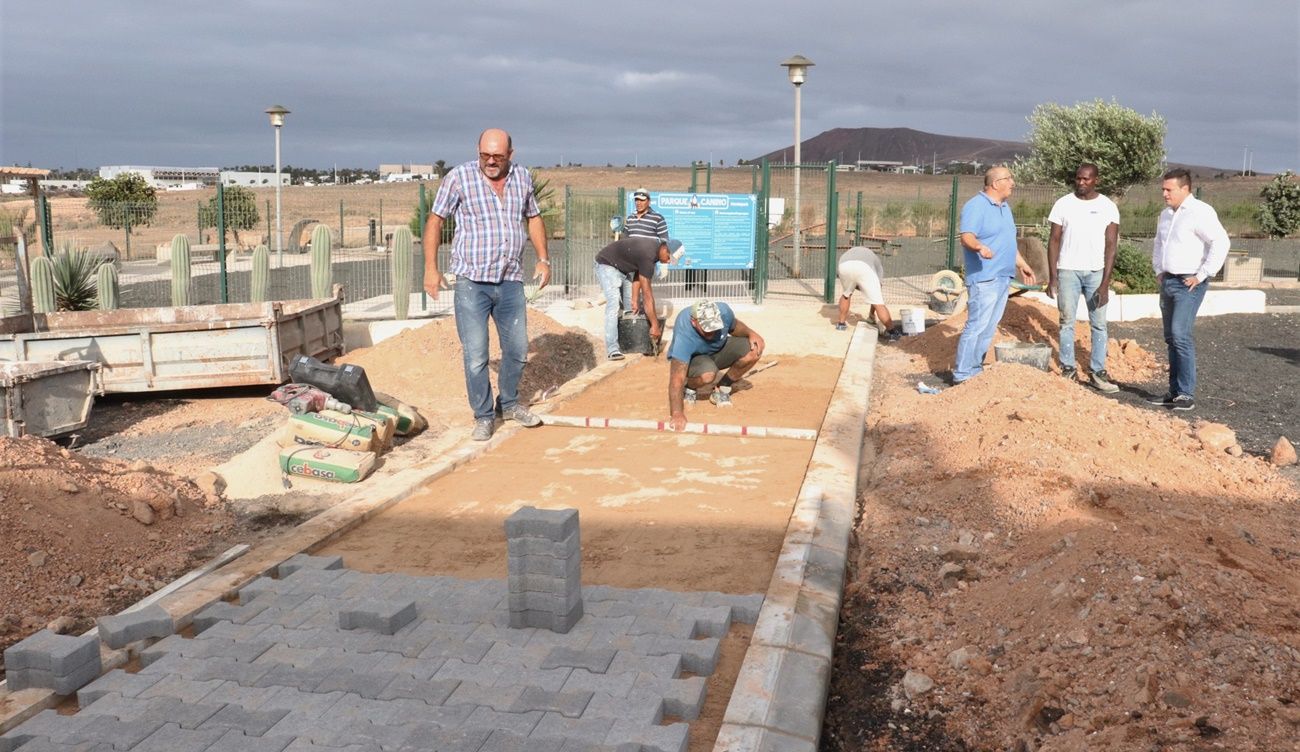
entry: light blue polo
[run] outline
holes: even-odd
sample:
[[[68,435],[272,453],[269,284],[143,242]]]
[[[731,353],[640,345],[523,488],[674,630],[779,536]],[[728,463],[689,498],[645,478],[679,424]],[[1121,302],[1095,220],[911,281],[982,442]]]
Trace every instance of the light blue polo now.
[[[1015,223],[1009,203],[996,204],[985,192],[982,191],[966,202],[962,209],[959,227],[962,233],[970,232],[982,243],[990,248],[994,255],[992,259],[985,259],[963,245],[966,283],[992,280],[1001,277],[1015,277],[1017,252]]]

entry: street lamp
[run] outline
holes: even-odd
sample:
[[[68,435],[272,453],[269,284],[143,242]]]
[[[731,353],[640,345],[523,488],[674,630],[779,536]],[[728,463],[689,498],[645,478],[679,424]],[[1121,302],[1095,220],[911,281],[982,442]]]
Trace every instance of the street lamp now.
[[[275,128],[275,188],[276,192],[275,225],[276,229],[275,248],[277,255],[277,268],[283,268],[282,230],[281,219],[281,192],[282,188],[281,165],[280,131],[284,124],[285,116],[291,112],[282,106],[277,104],[269,108],[264,112],[269,116],[271,125]]]
[[[805,82],[807,69],[814,65],[813,61],[797,54],[781,63],[787,70],[790,81],[793,85],[795,94],[794,123],[794,155],[795,171],[794,198],[793,273],[796,278],[800,277],[801,256],[800,241],[800,233],[801,141],[800,131],[801,119],[801,86]]]

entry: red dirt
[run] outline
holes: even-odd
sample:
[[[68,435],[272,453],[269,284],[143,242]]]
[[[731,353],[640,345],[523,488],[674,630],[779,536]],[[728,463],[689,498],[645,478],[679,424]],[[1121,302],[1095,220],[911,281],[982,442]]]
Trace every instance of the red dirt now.
[[[845,623],[877,619],[874,660],[897,667],[890,688],[897,725],[935,723],[973,749],[1294,749],[1300,717],[1300,539],[1300,498],[1295,487],[1259,458],[1230,456],[1231,432],[1223,426],[1190,423],[1169,414],[1127,406],[1027,366],[995,363],[976,379],[933,396],[917,393],[914,382],[919,360],[950,357],[951,325],[918,336],[900,350],[879,349],[869,429],[880,453],[863,496],[856,570],[846,590]],[[1004,328],[1023,337],[1045,329],[1040,305],[1020,303],[1011,307]],[[848,740],[866,723],[851,697],[832,711],[831,736]],[[905,669],[933,678],[934,689],[908,699],[900,687]],[[1112,359],[1111,372],[1123,381],[1128,357]],[[905,747],[896,736],[875,749]],[[825,749],[863,749],[855,744]]]

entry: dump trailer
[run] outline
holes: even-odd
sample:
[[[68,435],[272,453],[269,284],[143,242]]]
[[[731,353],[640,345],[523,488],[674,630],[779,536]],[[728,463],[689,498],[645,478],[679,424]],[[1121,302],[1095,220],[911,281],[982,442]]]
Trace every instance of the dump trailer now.
[[[325,361],[344,354],[341,292],[335,298],[249,303],[30,314],[0,319],[0,361],[45,362],[88,361],[100,363],[103,393],[130,393],[284,383],[290,360],[302,353]]]
[[[0,435],[18,438],[27,435],[46,437],[60,436],[84,428],[88,422],[95,394],[102,392],[99,380],[100,363],[80,361],[36,363],[20,361],[16,362],[0,362]]]

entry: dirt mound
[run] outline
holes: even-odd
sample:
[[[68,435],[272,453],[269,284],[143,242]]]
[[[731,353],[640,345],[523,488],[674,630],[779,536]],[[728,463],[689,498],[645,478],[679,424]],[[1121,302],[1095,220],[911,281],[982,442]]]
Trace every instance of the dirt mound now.
[[[899,352],[880,356],[870,424],[880,455],[865,494],[855,581],[848,586],[849,601],[874,603],[884,661],[894,664],[893,710],[916,725],[929,716],[975,749],[1115,749],[1196,748],[1198,742],[1231,749],[1291,749],[1300,719],[1300,538],[1300,494],[1265,462],[1252,456],[1232,457],[1229,429],[1123,405],[1030,367],[994,363],[983,376],[937,395],[918,394],[907,375],[915,363]],[[1011,327],[1036,321],[1035,308],[1021,304]]]
[[[417,407],[434,425],[470,419],[464,378],[463,353],[453,318],[442,318],[383,341],[372,347],[356,350],[339,360],[365,368],[370,385]],[[580,330],[567,328],[540,311],[530,310],[528,314],[529,353],[519,389],[521,401],[527,404],[539,400],[544,392],[560,385],[595,366],[599,342]],[[494,327],[489,325],[489,363],[494,389],[500,360],[500,346]]]
[[[1056,307],[1018,296],[1010,299],[994,339],[994,343],[1009,341],[1046,343],[1052,346],[1051,370],[1059,374],[1059,314]],[[903,338],[900,349],[924,359],[926,371],[936,372],[952,369],[957,341],[967,320],[966,312],[960,312],[917,336]],[[1159,377],[1162,367],[1152,354],[1132,340],[1118,341],[1110,338],[1107,348],[1107,370],[1113,379],[1123,383],[1147,383]],[[1091,332],[1085,320],[1075,324],[1075,359],[1081,370],[1087,369],[1091,352]],[[985,362],[993,361],[992,347]]]
[[[0,648],[9,646],[57,617],[72,617],[78,631],[88,627],[95,616],[111,613],[163,585],[190,565],[192,551],[205,545],[212,533],[226,524],[224,515],[203,510],[204,493],[188,481],[143,465],[88,458],[69,451],[45,439],[0,437],[0,527],[5,532],[0,552]]]

